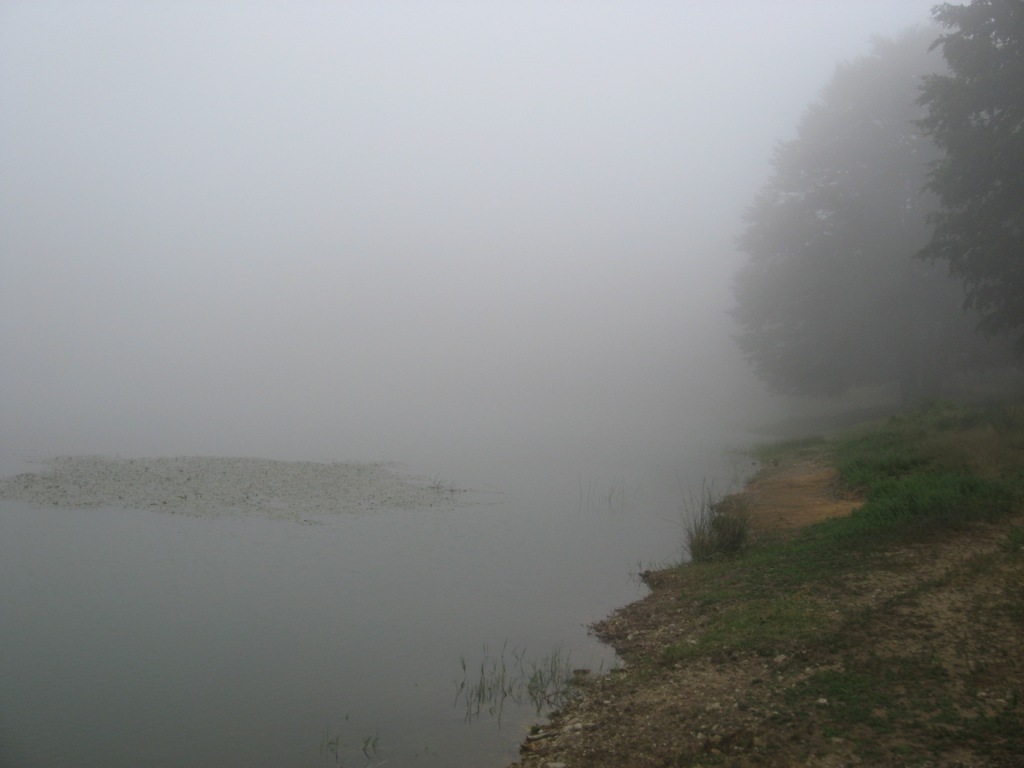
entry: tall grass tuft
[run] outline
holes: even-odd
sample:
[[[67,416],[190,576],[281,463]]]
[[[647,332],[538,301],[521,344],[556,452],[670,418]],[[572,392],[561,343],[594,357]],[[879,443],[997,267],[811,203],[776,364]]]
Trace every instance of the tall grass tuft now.
[[[699,563],[736,554],[741,551],[747,542],[749,531],[749,518],[738,496],[731,496],[720,499],[716,498],[712,486],[703,485],[699,497],[693,497],[682,506],[684,533],[684,544],[691,561]]]

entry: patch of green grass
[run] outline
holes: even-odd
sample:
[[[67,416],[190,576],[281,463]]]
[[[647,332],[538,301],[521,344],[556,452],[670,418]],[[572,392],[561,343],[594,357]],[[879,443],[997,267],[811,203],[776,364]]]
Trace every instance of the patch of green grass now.
[[[790,706],[815,710],[827,720],[829,730],[841,736],[863,731],[865,726],[878,735],[898,730],[908,733],[931,728],[940,723],[949,724],[951,718],[959,722],[959,716],[942,700],[936,699],[935,691],[941,691],[949,678],[943,667],[930,658],[908,657],[868,657],[844,668],[820,670],[786,693]]]
[[[883,757],[872,737],[898,732],[910,744],[917,744],[912,753],[928,748],[941,751],[944,744],[972,742],[980,751],[998,755],[1024,742],[1024,725],[1016,690],[1009,698],[1009,706],[994,715],[961,711],[948,700],[949,675],[945,669],[932,658],[910,656],[885,658],[872,656],[846,668],[819,671],[788,692],[786,697],[789,705],[798,710],[816,709],[816,714],[826,719],[821,728],[831,735],[854,739],[862,759],[869,762]]]
[[[934,403],[904,415],[892,417],[886,422],[854,429],[837,438],[831,445],[831,454],[843,479],[848,485],[870,492],[878,482],[918,473],[953,471],[989,478],[1014,479],[1019,486],[1024,487],[1021,471],[1024,455],[1024,407],[1013,405],[990,406],[985,408],[971,408],[944,403]]]
[[[849,486],[870,491],[879,480],[900,477],[926,465],[929,461],[921,452],[918,444],[902,428],[894,428],[891,423],[883,428],[864,429],[854,431],[837,439],[832,448],[832,454],[843,481]]]
[[[801,596],[749,601],[730,605],[719,612],[710,626],[695,642],[684,642],[666,647],[663,656],[664,663],[674,663],[685,659],[703,655],[716,655],[733,651],[752,651],[762,655],[770,655],[777,651],[818,637],[829,630],[829,622],[824,604]]]
[[[822,534],[823,529],[814,526],[798,533],[793,538],[768,544],[756,551],[750,552],[744,563],[749,565],[744,579],[748,589],[775,593],[802,587],[810,583],[827,583],[836,575],[851,567],[856,567],[859,561],[856,552],[836,546]]]
[[[828,538],[848,544],[855,538],[867,542],[884,538],[922,538],[946,530],[957,529],[978,521],[990,521],[1011,513],[1015,507],[1016,496],[1006,483],[954,472],[930,472],[881,479],[875,482],[870,495],[864,505],[846,517],[821,523],[820,529]]]
[[[831,447],[831,454],[845,484],[863,491],[868,500],[857,512],[831,526],[829,534],[838,539],[882,535],[920,536],[982,520],[993,520],[1014,510],[1024,485],[1021,469],[1024,453],[1013,447],[1019,438],[1024,446],[1024,411],[1016,406],[968,408],[945,403],[934,403],[902,416],[892,417],[887,422],[855,429],[839,437]]]

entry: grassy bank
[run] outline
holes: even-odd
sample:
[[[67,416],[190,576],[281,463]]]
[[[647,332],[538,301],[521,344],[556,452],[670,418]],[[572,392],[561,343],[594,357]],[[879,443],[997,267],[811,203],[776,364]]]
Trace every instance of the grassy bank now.
[[[596,626],[624,657],[626,670],[595,681],[581,699],[553,717],[549,739],[531,742],[521,764],[612,765],[877,765],[1024,766],[1024,496],[1024,409],[1005,406],[978,410],[935,404],[908,415],[857,428],[832,439],[815,438],[759,449],[765,474],[801,467],[835,467],[839,476],[830,492],[859,498],[856,511],[793,530],[774,530],[762,524],[768,504],[748,491],[715,506],[720,517],[747,521],[749,532],[737,548],[734,524],[716,523],[730,532],[728,552],[703,552],[702,561],[651,574],[652,595]]]

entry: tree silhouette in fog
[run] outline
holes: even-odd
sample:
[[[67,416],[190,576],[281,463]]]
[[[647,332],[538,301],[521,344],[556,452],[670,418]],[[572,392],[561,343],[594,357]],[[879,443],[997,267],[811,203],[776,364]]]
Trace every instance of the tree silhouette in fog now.
[[[975,320],[963,312],[963,292],[944,267],[914,257],[931,237],[929,217],[937,208],[937,197],[926,189],[928,168],[940,153],[917,123],[925,114],[919,99],[923,76],[943,70],[942,57],[930,49],[936,33],[917,28],[896,39],[876,40],[869,56],[839,66],[817,102],[810,106],[799,124],[796,138],[777,146],[771,176],[746,213],[739,245],[749,257],[735,279],[736,315],[740,328],[736,341],[760,378],[775,390],[791,394],[836,395],[854,386],[897,383],[907,400],[933,395],[949,372],[991,360],[996,353],[974,333]]]
[[[981,329],[990,335],[1015,333],[1019,350],[1024,351],[1024,3],[1020,0],[975,0],[968,6],[939,5],[934,16],[947,30],[937,44],[949,66],[950,73],[928,76],[921,102],[929,111],[921,126],[946,151],[934,168],[929,188],[941,197],[941,211],[935,216],[935,232],[923,255],[945,262],[966,287],[968,306],[981,313]]]

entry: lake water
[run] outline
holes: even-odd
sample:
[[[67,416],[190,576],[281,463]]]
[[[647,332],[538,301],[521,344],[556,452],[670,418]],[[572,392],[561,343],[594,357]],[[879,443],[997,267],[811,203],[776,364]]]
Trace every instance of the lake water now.
[[[641,568],[680,557],[680,498],[710,478],[723,491],[743,473],[720,444],[694,447],[692,456],[635,460],[626,468],[586,470],[545,460],[543,470],[509,463],[499,473],[446,467],[445,481],[474,490],[453,506],[424,509],[381,509],[368,514],[323,515],[307,524],[261,517],[195,518],[143,509],[45,507],[0,500],[0,765],[25,768],[60,766],[327,766],[332,765],[501,766],[515,759],[524,728],[538,717],[532,706],[506,703],[500,719],[485,714],[467,722],[465,705],[455,699],[464,659],[471,670],[483,659],[485,645],[492,660],[504,649],[538,661],[558,650],[576,667],[608,668],[614,654],[587,634],[587,625],[644,593],[635,575]]]

